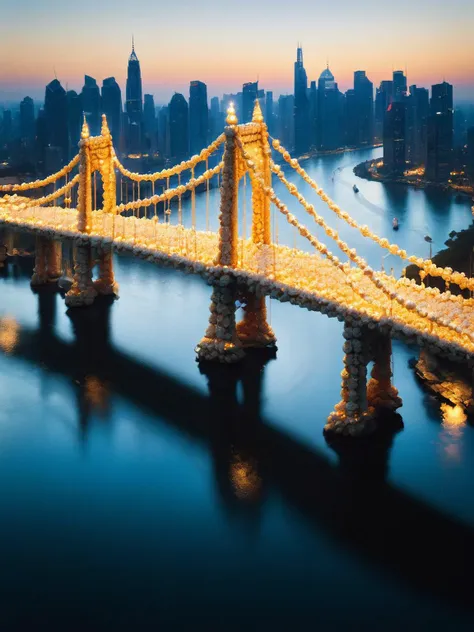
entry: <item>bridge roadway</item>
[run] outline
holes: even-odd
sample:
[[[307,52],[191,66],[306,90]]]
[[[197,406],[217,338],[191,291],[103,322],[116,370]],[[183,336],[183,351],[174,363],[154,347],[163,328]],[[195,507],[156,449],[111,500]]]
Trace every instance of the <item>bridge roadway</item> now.
[[[209,380],[209,397],[154,366],[150,366],[113,347],[109,342],[109,305],[99,302],[86,310],[69,310],[75,335],[73,343],[62,340],[54,332],[55,296],[49,287],[39,291],[39,328],[35,330],[21,327],[13,352],[15,358],[35,364],[45,370],[70,377],[79,399],[81,436],[85,438],[92,405],[85,388],[87,376],[95,376],[110,392],[127,399],[140,408],[151,413],[153,425],[157,418],[209,450],[214,463],[216,482],[224,503],[232,511],[257,512],[259,504],[236,500],[229,475],[236,452],[258,472],[264,494],[273,488],[318,531],[323,528],[336,545],[343,547],[366,563],[374,564],[422,593],[435,595],[470,612],[474,610],[472,599],[472,570],[474,563],[474,529],[457,521],[387,481],[388,459],[394,435],[403,427],[398,417],[386,422],[386,433],[348,445],[343,439],[330,444],[340,457],[339,467],[334,466],[315,450],[261,416],[260,404],[264,366],[269,357],[258,353],[248,355],[239,365],[224,367],[212,365],[203,370]],[[236,385],[240,379],[243,387],[243,404],[237,402]]]
[[[474,299],[461,299],[448,293],[436,294],[434,290],[410,283],[407,279],[398,280],[382,272],[377,272],[377,278],[383,281],[391,292],[402,296],[427,312],[448,319],[455,331],[408,310],[377,288],[359,269],[353,268],[343,272],[318,253],[309,253],[279,245],[259,246],[248,240],[239,239],[238,249],[239,259],[237,268],[225,271],[239,282],[281,301],[287,301],[308,309],[322,312],[343,320],[348,317],[360,317],[371,326],[388,326],[392,335],[422,345],[426,344],[434,351],[460,361],[467,360],[472,362],[474,354],[474,319],[472,318]],[[205,276],[215,272],[222,274],[222,269],[214,266],[218,250],[219,236],[218,232],[205,232],[143,218],[128,217],[93,211],[90,234],[77,232],[77,210],[53,207],[22,209],[3,202],[0,206],[0,223],[16,228],[61,239],[80,238],[93,246],[112,242],[118,251],[124,250],[146,259]],[[354,288],[363,293],[363,299]]]

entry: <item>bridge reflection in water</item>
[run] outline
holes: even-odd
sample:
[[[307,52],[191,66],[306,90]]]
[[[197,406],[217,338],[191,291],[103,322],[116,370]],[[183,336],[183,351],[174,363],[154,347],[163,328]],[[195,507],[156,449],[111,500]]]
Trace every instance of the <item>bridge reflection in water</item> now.
[[[208,381],[209,395],[205,396],[179,380],[116,349],[110,342],[110,299],[104,298],[87,310],[69,310],[75,338],[69,343],[57,336],[55,328],[57,297],[52,286],[38,292],[39,327],[36,331],[2,320],[0,330],[10,332],[2,338],[2,351],[68,377],[77,394],[78,438],[86,443],[92,413],[99,412],[105,422],[109,417],[109,401],[115,396],[124,397],[166,423],[208,450],[214,463],[215,486],[223,506],[230,516],[243,522],[252,531],[260,527],[260,511],[268,493],[275,491],[311,525],[324,530],[344,547],[407,583],[412,588],[472,611],[471,573],[474,562],[474,531],[388,482],[387,474],[390,451],[395,435],[404,427],[399,416],[387,417],[381,432],[349,444],[342,438],[332,436],[328,441],[339,458],[338,466],[331,465],[322,455],[278,428],[261,414],[262,387],[267,363],[272,361],[274,350],[252,350],[240,364],[225,366],[208,363],[200,366]],[[243,400],[238,402],[237,387],[241,383]]]

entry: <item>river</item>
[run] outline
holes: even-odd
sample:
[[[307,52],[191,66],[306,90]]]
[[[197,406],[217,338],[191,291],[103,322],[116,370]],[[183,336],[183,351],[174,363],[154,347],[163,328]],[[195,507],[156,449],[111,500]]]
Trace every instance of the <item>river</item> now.
[[[328,630],[473,629],[470,587],[474,554],[474,427],[426,394],[407,364],[419,351],[395,340],[393,347],[394,382],[403,401],[400,424],[378,439],[351,446],[328,445],[321,431],[339,397],[343,352],[342,324],[323,315],[272,301],[268,315],[279,342],[276,358],[252,355],[240,366],[201,373],[193,350],[206,328],[211,289],[202,280],[121,255],[115,261],[120,300],[68,313],[60,296],[47,290],[35,295],[29,286],[32,260],[11,261],[0,279],[0,563],[0,623],[3,629],[268,630]],[[464,229],[473,221],[469,204],[456,203],[452,194],[358,180],[351,171],[355,164],[381,154],[377,149],[322,157],[304,164],[306,169],[341,207],[379,234],[391,238],[408,251],[428,257],[427,233],[432,237],[434,252],[441,249],[450,231]],[[372,266],[400,273],[402,265],[336,218],[303,183],[299,190]],[[293,245],[295,236],[281,217],[271,220],[281,242]],[[205,196],[197,199],[198,226],[205,226]],[[296,206],[278,183],[274,189],[292,209]],[[391,229],[394,215],[401,223],[397,234]],[[211,191],[211,208],[215,209],[218,191]],[[218,225],[215,211],[210,218],[212,229]],[[189,222],[189,200],[184,215]]]

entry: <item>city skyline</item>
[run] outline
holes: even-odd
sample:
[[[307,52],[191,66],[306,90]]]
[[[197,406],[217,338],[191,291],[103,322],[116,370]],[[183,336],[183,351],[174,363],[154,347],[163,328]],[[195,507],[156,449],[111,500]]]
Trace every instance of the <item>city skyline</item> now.
[[[415,7],[404,0],[395,9],[370,1],[364,3],[366,11],[351,6],[344,0],[339,3],[337,13],[325,13],[318,7],[307,7],[297,0],[289,13],[288,7],[269,7],[269,2],[254,6],[247,0],[240,3],[238,9],[230,3],[204,0],[195,8],[188,0],[167,8],[166,25],[160,29],[159,22],[143,18],[154,9],[149,0],[139,0],[132,7],[121,0],[114,4],[113,14],[107,4],[97,6],[89,0],[85,1],[77,12],[52,0],[46,0],[39,9],[29,0],[20,0],[19,5],[5,8],[0,33],[0,53],[8,62],[0,77],[0,101],[17,100],[28,94],[38,101],[44,97],[44,86],[56,76],[64,86],[79,89],[86,73],[100,81],[113,75],[121,86],[125,85],[126,65],[133,33],[142,69],[144,91],[154,95],[157,104],[168,103],[174,92],[186,92],[191,80],[200,80],[207,84],[210,96],[231,92],[242,83],[259,79],[259,84],[277,95],[293,93],[293,60],[296,43],[302,41],[308,80],[317,80],[327,61],[342,91],[351,87],[354,70],[363,69],[376,85],[395,69],[407,70],[410,83],[428,86],[446,79],[454,85],[458,102],[474,100],[474,48],[469,35],[470,16],[474,19],[474,8],[465,0],[454,0],[448,8],[419,3]],[[247,7],[252,7],[246,18],[239,22]],[[21,20],[21,15],[29,15],[26,25]],[[260,28],[267,19],[269,29]],[[390,30],[382,28],[390,20]]]

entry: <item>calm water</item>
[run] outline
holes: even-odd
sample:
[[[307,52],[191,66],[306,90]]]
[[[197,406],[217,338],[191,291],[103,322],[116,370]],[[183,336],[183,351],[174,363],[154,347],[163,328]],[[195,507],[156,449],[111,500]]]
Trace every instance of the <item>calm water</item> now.
[[[193,350],[207,324],[210,289],[202,280],[121,256],[115,263],[121,289],[121,300],[67,313],[61,296],[47,291],[35,294],[30,290],[31,261],[11,262],[0,281],[0,418],[0,629],[134,630],[329,630],[472,629],[471,585],[474,565],[474,429],[466,424],[447,424],[438,405],[418,385],[408,363],[418,350],[394,342],[394,381],[404,402],[401,423],[377,440],[349,446],[327,445],[321,431],[339,397],[342,360],[342,323],[285,304],[271,303],[270,318],[278,339],[277,357],[250,356],[242,366],[200,373]],[[305,166],[338,203],[376,231],[393,239],[392,216],[401,221],[396,241],[407,250],[428,256],[427,233],[440,250],[450,231],[467,227],[473,221],[469,204],[456,204],[451,196],[357,180],[351,171],[355,163],[376,155],[379,150],[324,157]],[[381,267],[381,251],[315,204],[373,266]],[[279,240],[292,244],[295,235],[278,219]],[[401,267],[390,256],[383,261],[386,269]],[[204,201],[200,198],[197,210],[204,225]],[[356,196],[351,189],[356,180],[361,192]],[[307,186],[301,192],[314,202]]]

